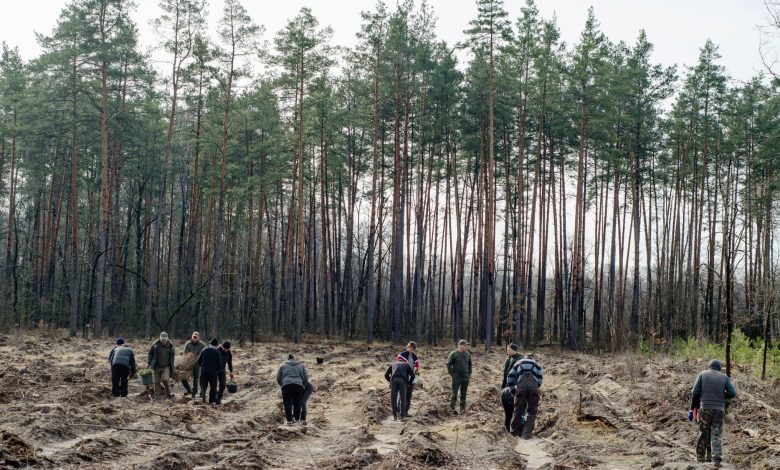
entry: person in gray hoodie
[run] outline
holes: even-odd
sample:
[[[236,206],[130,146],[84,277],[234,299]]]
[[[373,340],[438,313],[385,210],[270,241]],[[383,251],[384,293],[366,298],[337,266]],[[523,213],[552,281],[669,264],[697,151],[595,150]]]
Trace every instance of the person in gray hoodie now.
[[[304,391],[309,382],[307,371],[304,365],[295,358],[293,354],[289,354],[287,360],[280,365],[277,375],[277,383],[281,388],[286,421],[288,425],[292,425],[296,422],[301,421],[301,415],[302,399]]]
[[[123,338],[118,338],[114,349],[109,353],[109,362],[111,366],[112,380],[112,395],[115,397],[127,397],[128,393],[128,377],[135,374],[137,370],[137,366],[133,350],[130,346],[126,344]]]

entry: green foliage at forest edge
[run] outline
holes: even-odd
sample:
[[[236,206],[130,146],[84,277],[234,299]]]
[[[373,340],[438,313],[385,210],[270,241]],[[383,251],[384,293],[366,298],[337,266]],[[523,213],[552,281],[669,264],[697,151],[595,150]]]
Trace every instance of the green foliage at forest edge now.
[[[752,339],[737,329],[732,336],[732,359],[735,369],[759,378],[761,377],[764,346],[763,338]],[[701,340],[691,337],[686,340],[680,339],[674,340],[671,344],[668,351],[669,356],[677,360],[705,360],[716,359],[725,360],[725,341],[719,343],[708,340]],[[777,343],[771,344],[767,351],[766,380],[780,379],[780,348]],[[642,341],[638,349],[638,353],[648,357],[653,355],[652,346],[646,341]]]

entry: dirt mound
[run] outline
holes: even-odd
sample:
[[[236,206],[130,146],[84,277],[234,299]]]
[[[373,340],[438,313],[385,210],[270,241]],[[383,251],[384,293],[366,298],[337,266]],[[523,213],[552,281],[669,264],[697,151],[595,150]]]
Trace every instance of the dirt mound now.
[[[0,461],[8,468],[18,468],[38,465],[38,460],[35,456],[35,449],[24,440],[15,434],[8,431],[3,431],[0,435]]]
[[[218,468],[235,469],[256,469],[261,470],[269,467],[271,464],[267,459],[263,453],[255,449],[241,449],[240,452],[231,454],[218,465]]]
[[[373,464],[381,461],[378,452],[374,449],[359,448],[349,455],[341,455],[334,457],[327,458],[319,462],[317,468],[324,470],[358,470],[368,468]]]
[[[434,432],[421,432],[416,434],[410,439],[405,439],[399,453],[394,458],[401,463],[409,463],[426,468],[448,468],[456,465],[456,458],[441,445],[444,440],[442,436]]]
[[[371,389],[365,392],[361,401],[361,411],[364,418],[368,424],[378,424],[387,417],[391,413],[390,404],[390,392],[389,388],[382,388],[380,389]]]

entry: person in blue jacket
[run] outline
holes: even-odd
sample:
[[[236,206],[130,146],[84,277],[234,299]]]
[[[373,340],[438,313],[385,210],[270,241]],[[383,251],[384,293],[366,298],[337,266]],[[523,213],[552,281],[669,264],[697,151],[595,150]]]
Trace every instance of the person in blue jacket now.
[[[540,398],[539,390],[543,383],[543,370],[532,354],[529,354],[517,362],[507,376],[507,383],[510,388],[515,391],[515,403],[514,416],[511,427],[512,435],[526,439],[531,439],[538,409]]]

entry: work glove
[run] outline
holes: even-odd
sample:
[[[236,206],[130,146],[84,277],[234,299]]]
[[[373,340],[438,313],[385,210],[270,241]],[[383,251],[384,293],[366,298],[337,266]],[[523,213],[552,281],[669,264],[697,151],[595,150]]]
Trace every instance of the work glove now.
[[[234,375],[232,372],[228,375],[230,375],[231,382],[234,378]]]
[[[695,408],[688,411],[688,413],[687,418],[689,422],[693,422],[695,418],[696,412]]]

